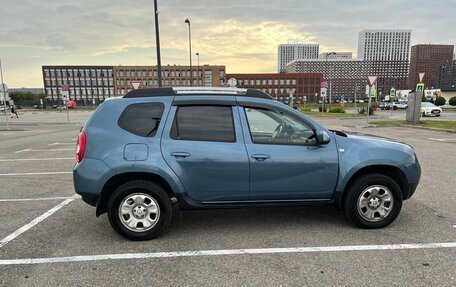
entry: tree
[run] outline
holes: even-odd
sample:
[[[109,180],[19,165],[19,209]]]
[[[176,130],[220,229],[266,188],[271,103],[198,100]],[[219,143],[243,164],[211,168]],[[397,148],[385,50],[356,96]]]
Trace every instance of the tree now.
[[[438,96],[440,97],[436,97],[435,104],[436,105],[438,106],[442,106],[446,104],[446,99],[444,97]]]
[[[456,96],[451,98],[450,97],[449,104],[452,106],[456,106]]]

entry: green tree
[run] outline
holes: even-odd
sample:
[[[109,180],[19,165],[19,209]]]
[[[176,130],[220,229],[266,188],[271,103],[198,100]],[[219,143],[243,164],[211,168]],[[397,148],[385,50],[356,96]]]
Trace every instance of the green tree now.
[[[450,97],[449,104],[452,106],[456,106],[456,96],[451,98]]]
[[[440,106],[441,106],[445,105],[446,101],[447,100],[443,97],[439,96],[440,97],[436,97],[435,104],[435,105]]]

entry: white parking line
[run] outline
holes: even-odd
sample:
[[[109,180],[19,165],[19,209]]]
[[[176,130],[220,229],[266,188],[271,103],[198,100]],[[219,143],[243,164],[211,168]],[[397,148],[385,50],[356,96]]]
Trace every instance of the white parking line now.
[[[71,149],[26,149],[18,151],[14,152],[16,153],[29,152],[46,152],[51,151],[49,152],[56,151],[75,151],[75,148]]]
[[[63,207],[71,202],[79,196],[75,195],[65,200],[59,204],[33,220],[29,223],[20,228],[9,235],[0,241],[0,248],[1,248],[9,242],[13,240],[23,233],[27,231],[50,216]]]
[[[0,176],[14,176],[31,175],[46,175],[63,174],[71,174],[74,172],[35,172],[31,173],[8,173],[0,174]]]
[[[43,201],[52,200],[56,200],[69,199],[74,197],[46,197],[44,198],[31,198],[13,199],[0,199],[0,202],[16,202],[33,201]],[[75,196],[78,198],[81,196]]]
[[[48,146],[63,145],[75,145],[75,143],[63,143],[58,142],[54,143],[48,144]]]
[[[181,257],[215,256],[230,255],[274,254],[293,253],[304,253],[327,252],[342,252],[365,251],[394,250],[427,249],[456,248],[456,242],[450,242],[448,243],[399,244],[377,245],[331,246],[315,247],[303,247],[281,248],[238,249],[212,250],[190,251],[166,252],[144,253],[105,254],[99,255],[75,256],[61,257],[39,258],[12,259],[0,260],[0,265],[18,265],[41,264],[55,263],[76,262],[88,261],[111,260],[140,259],[162,258]]]
[[[42,161],[59,160],[74,160],[76,159],[72,157],[69,157],[65,158],[37,158],[19,159],[0,159],[0,162],[6,162],[23,161]]]

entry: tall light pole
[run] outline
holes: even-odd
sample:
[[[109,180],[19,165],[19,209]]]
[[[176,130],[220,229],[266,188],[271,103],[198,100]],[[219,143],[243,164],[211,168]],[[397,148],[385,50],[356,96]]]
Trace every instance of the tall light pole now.
[[[337,52],[328,52],[330,53],[326,53],[325,62],[325,70],[326,68],[325,77],[326,78],[325,80],[329,81],[329,97],[330,95],[329,102],[329,107],[331,104],[331,83],[329,79],[328,72],[328,56],[337,54],[335,53]],[[323,99],[323,112],[325,109],[325,99]]]
[[[199,66],[200,68],[199,60],[199,56],[200,56],[199,52],[196,53],[197,59],[197,86],[199,86],[199,75],[200,77],[199,72]]]
[[[190,86],[193,86],[193,81],[192,64],[192,60],[191,43],[191,29],[190,20],[187,18],[184,22],[188,24],[189,38],[189,47],[190,65],[190,82],[191,82]]]
[[[6,94],[5,85],[3,81],[3,77],[2,66],[1,57],[0,60],[0,68],[1,82],[3,95],[4,107],[4,111],[6,123],[6,127],[8,131],[9,129],[9,125],[7,113],[6,98]]]
[[[159,35],[159,27],[158,16],[159,12],[157,6],[157,0],[154,0],[154,4],[155,24],[156,40],[157,60],[157,66],[158,82],[158,86],[162,88],[162,84],[161,65],[160,44]]]

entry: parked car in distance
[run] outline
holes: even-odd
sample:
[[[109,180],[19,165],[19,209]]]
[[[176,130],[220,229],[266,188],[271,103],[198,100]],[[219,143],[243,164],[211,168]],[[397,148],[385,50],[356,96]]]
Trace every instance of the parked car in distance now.
[[[394,102],[392,103],[393,109],[395,108],[400,109],[407,109],[407,104],[404,102]]]
[[[399,214],[404,201],[414,194],[420,179],[421,168],[413,148],[406,144],[382,138],[329,130],[302,113],[277,101],[260,90],[232,88],[179,87],[132,90],[122,97],[106,99],[90,117],[78,135],[76,161],[73,171],[74,187],[85,203],[96,206],[96,216],[108,213],[109,222],[116,232],[130,240],[143,240],[155,238],[168,228],[172,217],[172,204],[177,203],[179,209],[209,209],[317,205],[333,205],[339,208],[352,223],[363,228],[380,228],[391,224]]]
[[[422,102],[420,111],[422,116],[424,117],[433,115],[437,117],[439,117],[442,113],[442,109],[432,103],[428,102]]]

